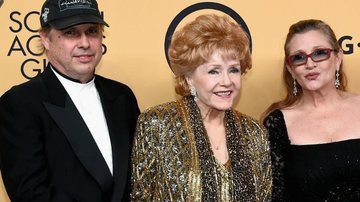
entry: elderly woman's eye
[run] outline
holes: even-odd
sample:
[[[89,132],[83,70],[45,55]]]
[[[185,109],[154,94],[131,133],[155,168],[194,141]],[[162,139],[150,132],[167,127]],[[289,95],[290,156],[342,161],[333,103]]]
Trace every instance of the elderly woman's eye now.
[[[219,72],[215,70],[211,70],[207,73],[212,74],[217,74]]]
[[[230,69],[230,73],[239,73],[240,71],[240,67],[233,67]]]

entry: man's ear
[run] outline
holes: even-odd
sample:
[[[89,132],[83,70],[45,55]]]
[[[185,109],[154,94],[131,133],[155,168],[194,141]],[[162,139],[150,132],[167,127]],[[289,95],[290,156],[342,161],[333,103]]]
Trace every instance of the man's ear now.
[[[46,50],[50,49],[49,48],[50,40],[49,33],[45,33],[44,31],[40,31],[39,33],[41,41],[41,42]]]

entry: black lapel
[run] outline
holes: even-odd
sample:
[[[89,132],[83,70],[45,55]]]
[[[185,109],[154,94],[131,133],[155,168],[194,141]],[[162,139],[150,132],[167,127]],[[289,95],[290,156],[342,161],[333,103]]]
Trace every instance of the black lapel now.
[[[116,181],[116,186],[114,192],[115,195],[122,196],[123,192],[127,185],[126,183],[128,179],[129,171],[131,145],[130,136],[132,136],[131,126],[129,124],[129,110],[126,108],[131,107],[124,101],[126,95],[117,93],[115,95],[113,91],[109,91],[110,88],[103,85],[105,85],[101,77],[95,77],[95,83],[97,88],[100,96],[110,135],[112,147],[113,163],[113,175]]]
[[[50,68],[46,68],[42,76],[49,90],[50,102],[44,101],[44,105],[55,122],[56,122],[67,138],[79,160],[88,171],[96,180],[99,184],[102,190],[107,192],[112,188],[113,180],[109,169],[89,130],[77,109],[63,87]]]

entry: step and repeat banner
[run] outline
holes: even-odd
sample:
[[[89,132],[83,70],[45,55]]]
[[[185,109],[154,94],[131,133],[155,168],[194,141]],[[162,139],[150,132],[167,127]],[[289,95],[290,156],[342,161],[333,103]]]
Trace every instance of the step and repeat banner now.
[[[168,65],[165,52],[169,44],[169,36],[185,23],[193,19],[200,14],[211,13],[229,15],[237,22],[242,25],[251,37],[253,67],[243,78],[240,100],[236,105],[237,109],[256,118],[273,102],[280,99],[283,95],[283,89],[281,80],[283,57],[283,46],[288,29],[290,25],[300,20],[309,18],[320,19],[328,23],[334,30],[344,51],[344,68],[349,80],[349,90],[356,93],[360,93],[360,60],[360,29],[358,21],[360,17],[360,2],[356,0],[339,1],[327,0],[303,0],[299,2],[284,0],[255,0],[251,1],[239,0],[225,0],[212,2],[184,0],[135,0],[131,1],[107,0],[97,0],[105,18],[110,27],[105,29],[103,44],[104,55],[96,73],[124,83],[133,89],[142,110],[155,105],[177,99],[174,89],[172,72]],[[42,72],[48,61],[40,54],[38,46],[39,38],[37,31],[39,27],[39,13],[43,0],[26,1],[22,0],[0,0],[1,7],[0,12],[0,95],[13,86],[26,81]],[[0,182],[0,202],[9,202],[5,190]]]

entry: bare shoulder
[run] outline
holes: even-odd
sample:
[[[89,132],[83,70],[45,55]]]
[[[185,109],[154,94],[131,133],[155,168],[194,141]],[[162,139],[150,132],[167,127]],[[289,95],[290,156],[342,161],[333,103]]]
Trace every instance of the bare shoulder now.
[[[344,98],[344,102],[347,104],[358,106],[360,106],[360,95],[358,94],[353,93],[349,92],[342,92],[342,97]]]
[[[339,101],[341,101],[334,112],[335,115],[336,113],[336,116],[340,118],[340,117],[344,120],[351,117],[351,120],[350,119],[349,122],[353,122],[351,121],[352,120],[356,122],[359,122],[360,120],[360,95],[348,92],[342,92],[341,95],[342,99]]]
[[[295,105],[279,110],[282,112],[284,121],[287,128],[291,128],[294,124],[297,125],[299,120],[303,118],[303,117],[307,117],[306,111],[300,106],[299,105]]]
[[[301,110],[300,110],[298,106],[294,105],[296,106],[292,106],[285,108],[284,108],[280,110],[282,113],[284,117],[294,116],[295,115],[303,111]]]

